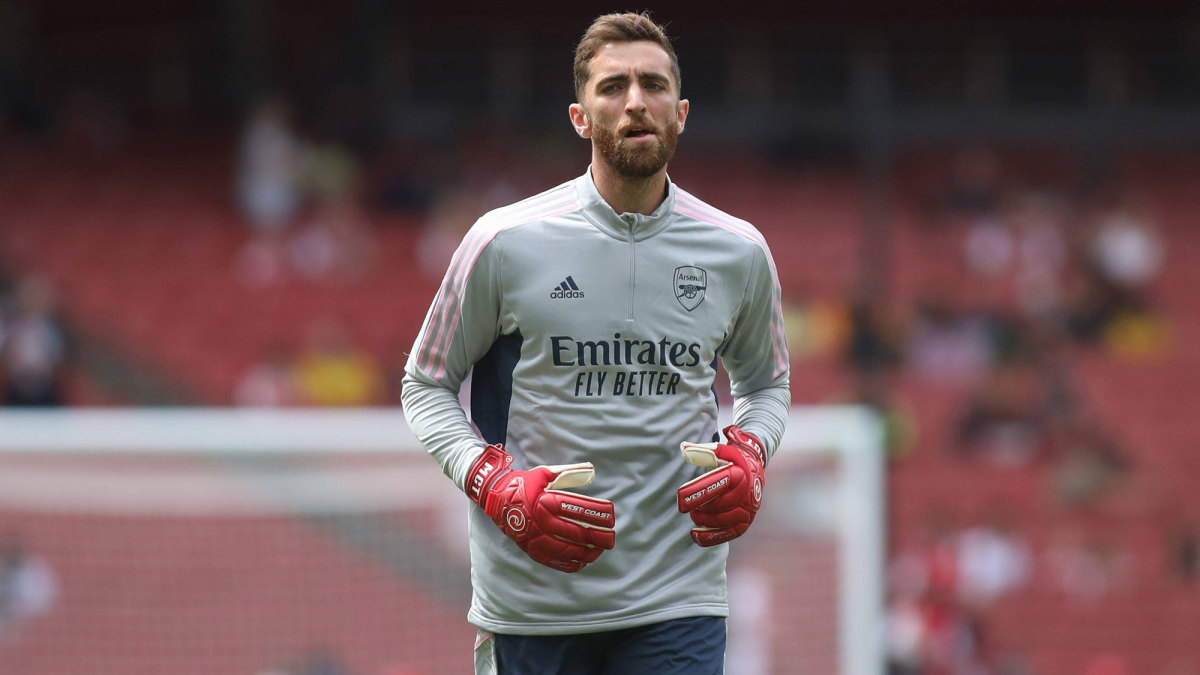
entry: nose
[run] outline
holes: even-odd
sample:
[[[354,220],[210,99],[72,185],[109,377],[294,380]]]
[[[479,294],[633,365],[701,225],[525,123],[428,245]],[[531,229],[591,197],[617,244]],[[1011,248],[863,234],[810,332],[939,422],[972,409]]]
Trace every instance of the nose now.
[[[634,84],[628,88],[625,108],[627,113],[640,113],[646,111],[646,106],[644,97],[644,93],[639,84]]]

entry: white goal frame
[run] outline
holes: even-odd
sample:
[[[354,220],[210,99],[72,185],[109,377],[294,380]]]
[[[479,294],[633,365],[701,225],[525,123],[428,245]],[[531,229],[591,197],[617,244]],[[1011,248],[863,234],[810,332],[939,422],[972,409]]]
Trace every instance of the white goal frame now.
[[[424,452],[397,409],[80,408],[55,410],[0,410],[0,453],[30,453],[254,455],[313,453],[417,453]],[[839,561],[838,618],[839,675],[881,675],[884,671],[884,608],[885,488],[882,426],[877,417],[865,408],[852,406],[794,407],[779,453],[835,454],[839,461],[837,497]],[[38,501],[30,482],[13,476],[8,485],[0,475],[0,509],[8,503]],[[388,476],[377,477],[378,496],[366,500],[371,507],[402,492],[388,487]],[[164,502],[156,497],[153,508],[164,508]],[[446,485],[429,486],[444,494]]]

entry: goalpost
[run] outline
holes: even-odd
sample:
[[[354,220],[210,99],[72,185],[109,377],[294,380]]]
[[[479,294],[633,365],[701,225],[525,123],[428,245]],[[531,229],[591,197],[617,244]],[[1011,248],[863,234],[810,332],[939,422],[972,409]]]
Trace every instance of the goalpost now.
[[[0,672],[45,675],[79,672],[101,675],[302,673],[332,666],[354,675],[435,675],[470,672],[473,629],[464,621],[470,595],[465,525],[468,504],[420,447],[397,410],[140,409],[0,411],[0,547],[20,542],[25,567],[43,570],[41,605],[20,607],[20,592],[0,592]],[[793,409],[786,437],[768,469],[767,499],[751,533],[731,544],[728,675],[878,675],[883,672],[884,463],[878,420],[858,407],[814,407]]]

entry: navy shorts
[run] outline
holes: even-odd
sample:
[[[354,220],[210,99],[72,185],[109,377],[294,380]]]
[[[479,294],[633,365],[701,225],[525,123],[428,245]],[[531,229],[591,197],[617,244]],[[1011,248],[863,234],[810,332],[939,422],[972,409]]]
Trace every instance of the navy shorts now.
[[[476,675],[723,675],[726,643],[726,626],[724,617],[693,617],[662,622],[633,628],[583,634],[544,636],[493,635],[476,650]]]

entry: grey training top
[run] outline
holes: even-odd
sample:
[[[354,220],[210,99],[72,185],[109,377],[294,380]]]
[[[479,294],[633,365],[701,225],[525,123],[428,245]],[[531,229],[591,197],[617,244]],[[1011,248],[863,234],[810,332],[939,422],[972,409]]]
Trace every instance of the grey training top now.
[[[589,172],[577,179],[479,218],[456,251],[408,360],[402,398],[406,417],[415,434],[461,490],[469,468],[487,442],[502,443],[515,458],[513,468],[591,461],[597,470],[594,483],[577,491],[615,502],[616,547],[576,574],[565,574],[533,562],[474,505],[470,517],[473,598],[468,620],[480,628],[503,634],[563,634],[623,628],[683,617],[727,614],[725,564],[728,544],[702,549],[690,540],[691,519],[677,511],[676,488],[703,471],[684,462],[678,449],[681,441],[709,442],[717,431],[717,402],[712,387],[718,357],[729,374],[734,398],[733,422],[762,440],[770,456],[783,434],[790,404],[788,359],[777,276],[768,247],[757,229],[704,203],[669,182],[667,198],[652,215],[618,214],[600,197]],[[472,427],[458,401],[459,388],[472,370]]]

